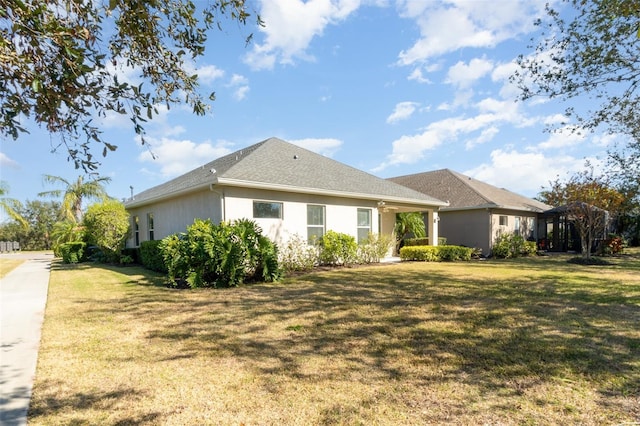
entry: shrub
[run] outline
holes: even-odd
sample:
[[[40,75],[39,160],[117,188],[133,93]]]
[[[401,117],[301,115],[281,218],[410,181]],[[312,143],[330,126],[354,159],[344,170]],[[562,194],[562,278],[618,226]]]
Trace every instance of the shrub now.
[[[109,262],[115,262],[119,261],[121,249],[124,248],[124,244],[129,232],[129,216],[121,202],[114,200],[108,200],[101,203],[97,203],[90,206],[84,216],[83,222],[85,227],[88,243],[95,245],[99,248],[103,256],[95,260],[103,260]]]
[[[603,255],[613,255],[617,254],[622,253],[624,248],[626,245],[624,240],[622,237],[615,235],[609,235],[609,238],[604,242],[603,251]]]
[[[62,258],[64,263],[69,264],[73,264],[84,261],[85,259],[86,243],[81,241],[72,242],[64,243],[58,246],[58,251]]]
[[[170,235],[161,241],[160,248],[164,261],[167,266],[170,280],[179,287],[184,281],[191,287],[225,287],[236,286],[248,280],[276,281],[281,275],[278,259],[278,247],[262,234],[262,230],[254,221],[243,219],[230,223],[213,224],[210,220],[197,219],[187,229],[186,233]]]
[[[139,250],[139,258],[142,265],[148,269],[163,273],[167,273],[168,269],[164,261],[163,255],[160,249],[161,240],[154,240],[152,241],[145,241],[141,242]]]
[[[428,236],[423,238],[408,238],[404,239],[404,242],[403,246],[429,246],[429,240]]]
[[[474,249],[466,247],[449,245],[442,246],[406,246],[400,249],[400,260],[425,261],[467,261],[471,259]]]
[[[296,234],[291,237],[280,251],[279,256],[280,265],[285,272],[300,271],[306,271],[310,270],[319,263],[319,254],[318,247],[308,245],[304,238],[298,234]]]
[[[127,258],[127,263],[140,263],[140,252],[139,248],[124,248],[121,252],[121,257],[125,257],[130,258],[130,262]],[[122,260],[121,258],[121,263],[123,263]]]
[[[357,245],[355,237],[347,234],[335,232],[330,230],[319,239],[319,259],[321,264],[328,265],[349,265],[355,262],[357,254]]]
[[[378,263],[387,253],[393,241],[390,235],[369,233],[367,239],[357,246],[357,252],[356,261],[361,264]]]
[[[527,241],[521,236],[514,233],[502,233],[495,240],[492,251],[493,256],[499,258],[513,258],[532,255],[537,253],[536,243],[533,241]]]

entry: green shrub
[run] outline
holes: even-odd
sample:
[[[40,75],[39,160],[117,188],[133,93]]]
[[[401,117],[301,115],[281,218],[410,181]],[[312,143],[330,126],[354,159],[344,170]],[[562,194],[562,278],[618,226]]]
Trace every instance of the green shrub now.
[[[501,233],[496,239],[493,246],[492,253],[493,256],[499,258],[513,258],[532,255],[537,253],[536,243],[533,241],[527,241],[521,236],[514,233]]]
[[[140,252],[139,248],[124,248],[121,252],[121,257],[126,257],[131,259],[131,261],[126,263],[140,263]]]
[[[109,262],[118,262],[122,248],[123,248],[129,232],[129,215],[121,202],[114,200],[109,200],[90,205],[84,216],[83,223],[84,225],[88,243],[96,246],[100,249],[101,255],[94,260]]]
[[[282,268],[285,272],[300,271],[307,271],[313,269],[319,262],[319,252],[317,246],[308,245],[305,239],[298,234],[294,234],[287,242],[279,253],[279,261]]]
[[[246,219],[239,220],[230,224],[226,223],[215,225],[209,220],[196,219],[187,229],[186,233],[170,235],[161,241],[160,248],[164,261],[167,266],[170,280],[177,286],[182,286],[184,282],[193,288],[202,287],[232,287],[251,280],[276,281],[282,275],[278,260],[278,250],[276,245],[263,235],[260,227],[253,221]]]
[[[85,260],[86,243],[81,241],[73,242],[64,243],[58,246],[58,251],[62,258],[64,263],[69,264],[74,264]]]
[[[390,235],[369,233],[368,238],[357,246],[357,251],[356,262],[360,264],[378,263],[388,252],[393,241]]]
[[[437,246],[405,246],[401,248],[399,253],[401,260],[412,261],[439,261],[438,251]]]
[[[319,247],[319,259],[321,264],[326,265],[349,265],[355,262],[357,254],[357,244],[355,239],[356,238],[350,235],[329,230],[320,239],[318,243]]]
[[[474,249],[466,247],[449,245],[445,245],[443,246],[405,246],[400,249],[400,256],[401,260],[416,261],[466,261],[470,260]]]
[[[428,237],[425,237],[421,238],[408,238],[404,239],[404,243],[403,246],[428,246],[430,245],[429,241],[430,241]]]
[[[148,269],[158,272],[167,273],[168,269],[164,261],[162,252],[160,249],[161,240],[154,240],[152,241],[145,241],[141,242],[139,250],[139,258],[142,265]]]

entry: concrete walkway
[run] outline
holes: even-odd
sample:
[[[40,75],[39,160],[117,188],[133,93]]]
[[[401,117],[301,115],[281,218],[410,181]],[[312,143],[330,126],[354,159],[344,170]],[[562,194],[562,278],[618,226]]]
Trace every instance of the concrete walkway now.
[[[1,254],[0,257],[26,259],[23,263],[0,280],[0,425],[6,426],[27,425],[27,416],[36,368],[42,326],[47,297],[51,262],[54,254],[45,252]]]

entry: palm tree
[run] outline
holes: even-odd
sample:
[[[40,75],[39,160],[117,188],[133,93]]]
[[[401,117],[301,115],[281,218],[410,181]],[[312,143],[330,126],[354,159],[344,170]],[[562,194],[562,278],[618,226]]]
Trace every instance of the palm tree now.
[[[112,179],[108,177],[97,177],[89,181],[85,182],[83,176],[79,176],[75,182],[70,182],[60,176],[43,175],[45,183],[56,184],[60,183],[65,185],[65,189],[61,189],[42,192],[37,195],[42,196],[63,197],[61,208],[65,217],[78,224],[82,222],[82,214],[83,216],[82,205],[83,201],[87,199],[95,199],[104,200],[110,198],[103,187],[103,183],[108,183]]]
[[[396,216],[396,222],[394,231],[396,236],[396,252],[398,252],[400,248],[402,240],[411,234],[416,238],[422,238],[426,236],[426,231],[423,217],[421,213],[415,212],[408,212],[404,213],[398,213]]]
[[[15,220],[21,224],[25,229],[29,227],[28,223],[22,216],[18,211],[22,206],[20,202],[15,199],[4,197],[9,191],[9,188],[5,181],[0,181],[0,196],[2,196],[0,199],[0,208],[11,218]]]

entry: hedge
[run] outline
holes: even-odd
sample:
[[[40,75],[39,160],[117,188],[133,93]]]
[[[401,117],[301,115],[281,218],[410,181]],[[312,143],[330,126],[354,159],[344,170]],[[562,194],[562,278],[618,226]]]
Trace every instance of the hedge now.
[[[470,260],[473,252],[472,248],[450,245],[444,245],[442,246],[405,246],[400,249],[400,256],[401,260],[410,261],[460,261],[458,260],[466,261]]]
[[[403,246],[426,246],[430,245],[430,241],[429,237],[425,237],[423,238],[407,238],[402,241],[404,242]],[[438,246],[443,246],[447,245],[447,238],[445,237],[439,237],[438,240]]]
[[[145,268],[158,272],[167,273],[168,269],[164,262],[163,256],[159,246],[162,240],[152,240],[150,241],[143,241],[140,245],[140,261]]]

